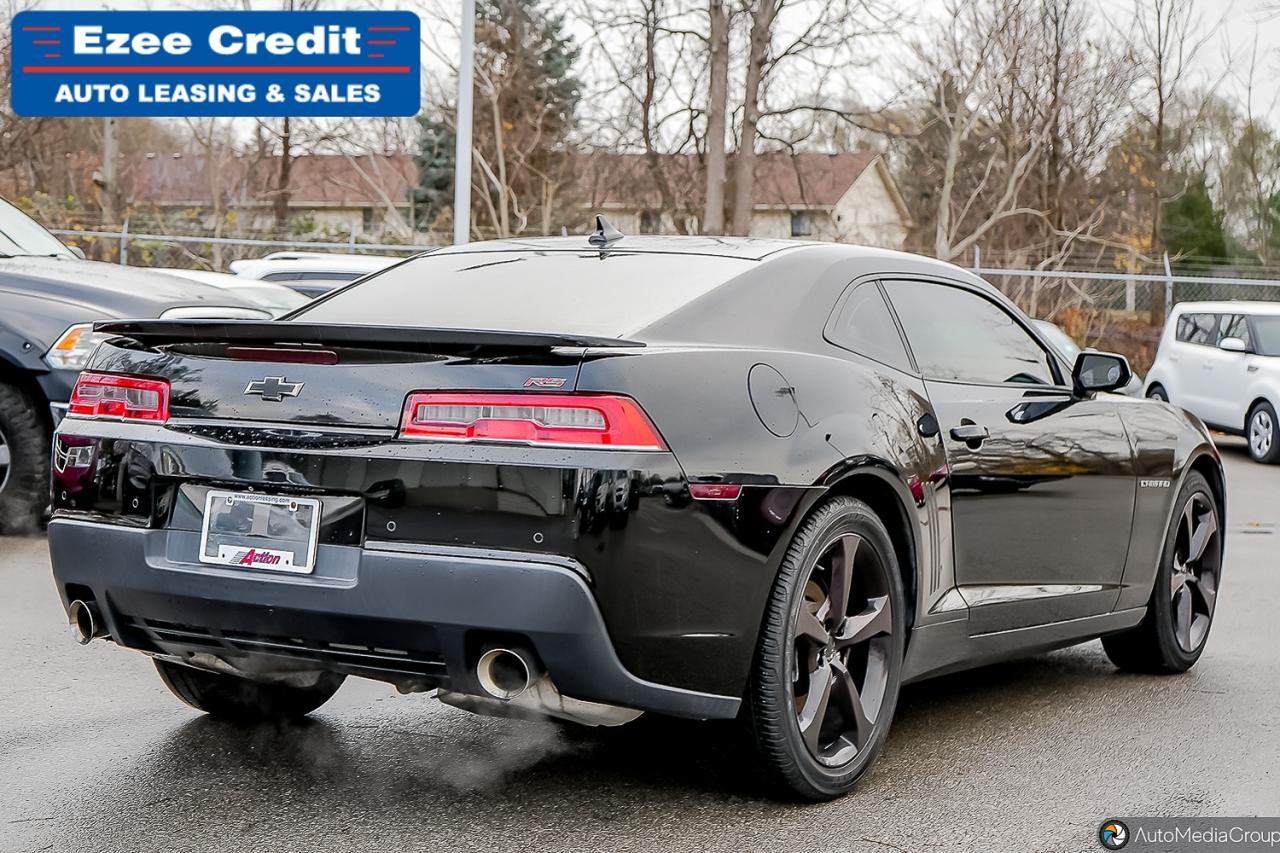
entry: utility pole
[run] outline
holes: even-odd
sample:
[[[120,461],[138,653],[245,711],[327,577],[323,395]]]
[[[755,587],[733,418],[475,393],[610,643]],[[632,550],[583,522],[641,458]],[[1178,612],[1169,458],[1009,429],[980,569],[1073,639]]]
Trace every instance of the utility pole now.
[[[119,225],[118,210],[119,189],[118,184],[118,147],[116,118],[107,116],[104,120],[103,133],[101,178],[102,208],[103,225]]]
[[[470,222],[472,143],[475,0],[462,0],[462,19],[458,73],[458,88],[456,128],[454,215],[454,244],[468,243],[470,236]]]

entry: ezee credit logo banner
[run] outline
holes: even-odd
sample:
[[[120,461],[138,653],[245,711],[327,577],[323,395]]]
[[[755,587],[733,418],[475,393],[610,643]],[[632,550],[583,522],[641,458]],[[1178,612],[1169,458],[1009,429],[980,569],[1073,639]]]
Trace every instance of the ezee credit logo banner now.
[[[85,116],[412,116],[420,109],[419,17],[403,11],[207,12],[26,11],[12,18],[12,106],[20,116]]]

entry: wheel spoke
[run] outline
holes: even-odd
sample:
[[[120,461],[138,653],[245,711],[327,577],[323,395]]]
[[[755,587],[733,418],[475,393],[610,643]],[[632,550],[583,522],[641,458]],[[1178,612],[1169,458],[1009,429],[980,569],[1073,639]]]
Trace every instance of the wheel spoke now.
[[[825,646],[831,640],[830,635],[823,623],[816,615],[809,610],[807,603],[802,603],[798,621],[797,632],[798,636],[806,639],[818,646]]]
[[[1216,602],[1216,573],[1205,571],[1192,586],[1196,594],[1204,605],[1207,615],[1213,615]]]
[[[833,670],[830,664],[821,660],[817,669],[810,674],[809,687],[804,703],[798,714],[799,729],[802,737],[810,749],[817,755],[819,748],[819,740],[822,727],[828,709],[833,687]]]
[[[831,565],[831,577],[828,598],[829,606],[825,614],[825,622],[829,628],[834,629],[842,623],[846,615],[853,578],[854,557],[861,542],[861,538],[855,534],[843,534],[832,550]]]
[[[1184,649],[1190,651],[1194,648],[1191,644],[1191,629],[1193,618],[1193,612],[1190,591],[1184,587],[1174,601],[1175,619],[1175,632]]]
[[[1187,584],[1188,580],[1193,579],[1194,575],[1183,566],[1175,561],[1175,565],[1171,575],[1171,581],[1170,596],[1171,600],[1176,600],[1178,594]]]
[[[1184,539],[1188,544],[1188,552],[1190,549],[1190,544],[1194,526],[1194,501],[1188,501],[1183,510],[1179,524],[1181,533]]]
[[[1194,618],[1192,622],[1188,637],[1189,641],[1188,651],[1198,648],[1205,638],[1208,633],[1211,623],[1211,619],[1208,615],[1198,614]]]
[[[869,599],[867,609],[858,614],[848,617],[835,638],[838,648],[844,648],[864,642],[878,636],[892,633],[892,614],[887,595]]]
[[[1203,556],[1210,540],[1217,533],[1218,527],[1214,512],[1210,511],[1200,518],[1199,524],[1195,528],[1189,541],[1187,563],[1200,560]],[[1188,507],[1192,506],[1190,501]]]
[[[854,737],[853,742],[857,749],[862,749],[870,739],[875,720],[870,718],[866,712],[862,698],[852,674],[842,661],[837,660],[831,665],[834,674],[833,697],[838,708],[843,712],[846,726],[852,726]]]
[[[11,461],[9,446],[0,439],[0,467],[7,467]]]

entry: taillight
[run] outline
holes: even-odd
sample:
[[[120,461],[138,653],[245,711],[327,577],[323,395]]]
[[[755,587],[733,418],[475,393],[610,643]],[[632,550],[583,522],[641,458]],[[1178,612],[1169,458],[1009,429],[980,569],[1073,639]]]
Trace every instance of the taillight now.
[[[643,450],[665,450],[665,445],[654,427],[635,401],[625,397],[596,395],[500,394],[457,392],[431,392],[409,394],[399,434],[404,438],[438,440],[511,442],[544,445]]]
[[[68,414],[92,417],[115,418],[127,420],[164,421],[168,419],[170,386],[167,381],[82,371],[78,378],[69,403]]]

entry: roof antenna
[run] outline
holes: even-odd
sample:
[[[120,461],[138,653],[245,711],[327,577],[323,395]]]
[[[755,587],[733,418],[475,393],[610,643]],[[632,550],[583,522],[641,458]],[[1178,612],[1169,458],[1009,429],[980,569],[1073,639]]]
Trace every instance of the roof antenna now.
[[[625,235],[613,226],[603,215],[597,214],[595,218],[596,230],[587,238],[591,246],[606,247],[613,242],[622,239]]]
[[[569,237],[567,226],[562,225],[560,232],[560,237]]]

